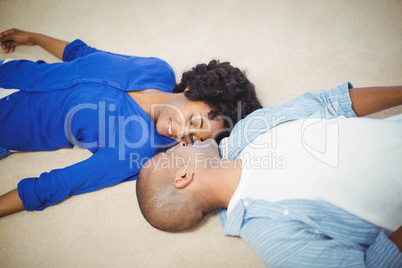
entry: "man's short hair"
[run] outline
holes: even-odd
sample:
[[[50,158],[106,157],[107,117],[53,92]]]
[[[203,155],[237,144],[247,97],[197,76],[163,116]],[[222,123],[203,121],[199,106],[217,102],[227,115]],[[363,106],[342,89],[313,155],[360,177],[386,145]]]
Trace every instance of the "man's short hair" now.
[[[146,169],[142,168],[139,174],[136,183],[136,191],[138,203],[142,214],[147,221],[154,227],[161,230],[169,232],[178,232],[190,229],[194,227],[202,221],[205,215],[203,211],[203,203],[205,203],[204,197],[198,193],[192,192],[187,189],[177,189],[174,185],[174,177],[169,170],[158,168],[155,172],[151,172],[151,168]]]

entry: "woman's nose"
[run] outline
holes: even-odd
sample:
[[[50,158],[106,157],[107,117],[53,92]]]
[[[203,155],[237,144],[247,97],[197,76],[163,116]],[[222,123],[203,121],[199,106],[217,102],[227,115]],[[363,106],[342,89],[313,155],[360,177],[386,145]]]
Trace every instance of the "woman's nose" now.
[[[181,141],[185,140],[186,136],[187,138],[190,133],[188,127],[183,128],[185,129],[181,129],[178,131],[177,140],[181,140]]]
[[[182,138],[187,137],[189,137],[191,133],[191,132],[188,126],[187,125],[184,129],[183,136]]]
[[[191,139],[190,138],[192,134],[193,136],[194,132],[195,131],[190,130],[189,127],[186,127],[182,133],[181,137],[179,137],[179,139],[181,142],[185,142],[186,144],[186,145],[190,143],[191,143]]]

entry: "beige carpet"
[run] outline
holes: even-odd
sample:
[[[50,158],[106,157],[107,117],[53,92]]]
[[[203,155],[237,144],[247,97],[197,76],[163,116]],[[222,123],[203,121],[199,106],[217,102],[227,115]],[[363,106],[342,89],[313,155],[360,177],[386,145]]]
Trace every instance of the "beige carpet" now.
[[[249,77],[254,83],[265,106],[279,104],[304,92],[330,88],[349,80],[357,87],[402,84],[402,2],[398,0],[367,1],[325,0],[264,1],[220,0],[189,1],[77,0],[0,0],[0,31],[13,27],[44,33],[68,41],[79,38],[98,48],[124,54],[160,57],[171,63],[178,78],[183,71],[200,62],[207,62],[214,58],[229,61],[247,71]],[[142,217],[137,206],[135,194],[135,182],[128,182],[106,189],[75,197],[41,212],[22,212],[0,219],[0,267],[262,267],[262,263],[241,239],[223,236],[217,215],[211,215],[202,226],[191,232],[179,234],[167,234],[151,228]],[[17,153],[0,161],[0,195],[15,187],[21,178],[36,176],[51,169],[64,167],[89,157],[90,153],[81,149],[35,153]],[[51,62],[58,60],[37,47],[19,47],[12,58],[42,59]],[[375,116],[382,117],[402,111],[400,107]],[[9,57],[0,51],[0,60]]]

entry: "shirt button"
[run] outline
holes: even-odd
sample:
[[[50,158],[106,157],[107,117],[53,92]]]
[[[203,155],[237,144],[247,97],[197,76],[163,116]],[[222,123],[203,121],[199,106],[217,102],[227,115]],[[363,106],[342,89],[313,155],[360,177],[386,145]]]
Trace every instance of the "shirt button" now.
[[[248,201],[244,201],[243,203],[246,208],[248,205]]]
[[[84,78],[81,80],[85,82],[88,80]]]
[[[63,85],[66,87],[67,87],[70,85],[68,84]]]
[[[284,216],[288,216],[289,214],[289,210],[284,210],[283,213]]]
[[[8,95],[6,99],[7,101],[11,99],[10,98]]]

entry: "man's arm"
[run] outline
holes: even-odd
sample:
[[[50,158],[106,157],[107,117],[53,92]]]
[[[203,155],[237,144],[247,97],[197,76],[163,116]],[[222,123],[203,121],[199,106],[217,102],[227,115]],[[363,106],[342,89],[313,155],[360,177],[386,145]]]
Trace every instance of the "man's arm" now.
[[[5,53],[9,53],[14,51],[16,46],[22,45],[26,45],[31,46],[38,45],[58,58],[62,60],[64,50],[66,46],[69,42],[64,41],[60,40],[44,35],[36,33],[23,31],[16,29],[11,29],[5,31],[0,34],[0,38],[1,46]]]
[[[400,252],[402,252],[402,226],[400,227],[388,237],[389,240],[394,243],[398,247]]]
[[[18,193],[18,189],[15,189],[1,196],[0,197],[0,217],[1,217],[17,212],[24,210],[24,208],[21,200]]]
[[[393,86],[391,87],[377,87],[357,88],[353,88],[349,89],[349,92],[352,103],[352,108],[359,117],[364,116],[397,106],[402,104],[402,86]]]
[[[241,238],[248,244],[268,267],[349,267],[354,265],[358,267],[401,267],[402,261],[402,255],[394,244],[397,244],[393,240],[388,238],[382,233],[380,233],[374,243],[368,247],[367,251],[351,242],[344,239],[332,239],[323,234],[315,233],[314,231],[295,221],[286,222],[260,218],[254,218],[244,223],[240,234]]]

